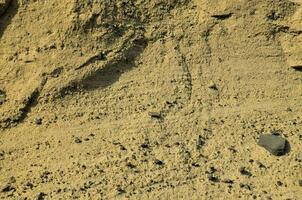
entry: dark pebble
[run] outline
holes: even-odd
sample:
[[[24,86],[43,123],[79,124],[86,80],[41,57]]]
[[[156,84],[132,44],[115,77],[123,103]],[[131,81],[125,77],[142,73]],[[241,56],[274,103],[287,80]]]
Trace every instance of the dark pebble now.
[[[74,141],[76,142],[74,143],[82,143],[82,140],[80,138],[76,137]]]
[[[242,175],[249,176],[249,177],[252,176],[251,172],[250,172],[244,167],[240,167],[239,171]]]
[[[17,190],[12,186],[9,184],[5,186],[2,190],[2,192],[9,192]]]
[[[232,184],[234,183],[234,181],[230,179],[226,179],[222,181],[223,183]]]
[[[214,182],[219,182],[219,178],[214,174],[208,174],[207,177],[209,181]]]
[[[163,117],[161,112],[149,112],[149,116],[153,117],[151,118],[162,119],[162,117]]]
[[[148,147],[149,149],[149,145],[147,143],[143,143],[142,145],[141,143],[141,148],[147,149]]]
[[[27,188],[31,189],[35,186],[30,182],[27,182],[25,185]]]
[[[199,150],[200,150],[205,143],[202,137],[199,135],[197,140],[196,143],[196,149]]]
[[[277,186],[282,186],[284,184],[280,181],[277,181]]]
[[[219,20],[224,20],[230,18],[232,15],[232,13],[223,13],[219,14],[215,14],[211,15],[211,17],[215,18]]]
[[[36,126],[37,125],[41,125],[42,123],[42,118],[36,118],[35,121]]]
[[[121,188],[117,188],[118,193],[121,194],[125,194],[127,192],[125,190]]]
[[[288,141],[280,136],[271,134],[266,134],[260,136],[258,144],[259,145],[263,147],[272,154],[276,156],[281,156],[286,154],[289,150],[289,145]]]
[[[251,189],[250,185],[241,183],[239,184],[240,188],[245,188],[243,189],[251,190]]]
[[[40,200],[44,200],[44,199],[46,195],[45,193],[41,192],[37,195],[37,198],[35,199]]]
[[[163,161],[157,159],[153,162],[157,165],[164,165]]]
[[[302,187],[302,179],[298,181],[300,187]]]
[[[212,82],[212,83],[209,84],[208,87],[209,88],[213,90],[218,90],[218,88],[216,84]]]
[[[131,163],[127,163],[126,166],[132,169],[136,168],[136,166],[135,165]]]

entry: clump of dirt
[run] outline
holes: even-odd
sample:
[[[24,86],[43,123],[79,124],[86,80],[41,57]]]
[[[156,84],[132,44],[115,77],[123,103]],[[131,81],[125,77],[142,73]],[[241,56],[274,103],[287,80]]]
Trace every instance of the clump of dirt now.
[[[223,192],[226,199],[262,199],[266,198],[281,199],[298,199],[299,177],[301,170],[301,142],[302,118],[301,101],[302,31],[302,2],[286,0],[153,0],[149,1],[135,0],[88,1],[72,0],[61,1],[11,0],[0,0],[0,184],[0,198],[9,199],[29,198],[48,199],[110,199],[115,198],[148,199],[220,199]],[[257,144],[262,134],[271,134],[277,130],[290,144],[292,150],[277,158]]]

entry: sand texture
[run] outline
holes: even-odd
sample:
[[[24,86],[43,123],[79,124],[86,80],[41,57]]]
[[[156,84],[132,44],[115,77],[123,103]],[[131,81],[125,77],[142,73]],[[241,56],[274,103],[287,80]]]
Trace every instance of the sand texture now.
[[[294,0],[93,0],[0,0],[0,199],[38,199],[187,199],[200,200],[219,199],[300,200],[302,196],[302,1]],[[259,137],[264,134],[274,134],[279,138],[267,136],[259,145]]]

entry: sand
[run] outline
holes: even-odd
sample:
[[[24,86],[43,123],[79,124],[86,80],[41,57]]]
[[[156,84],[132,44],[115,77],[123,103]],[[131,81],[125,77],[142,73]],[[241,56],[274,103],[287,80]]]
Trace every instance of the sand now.
[[[156,0],[144,1],[138,0],[84,1],[72,0],[58,1],[14,0],[8,1],[0,0],[0,199],[262,199],[285,199],[300,200],[302,195],[302,32],[302,1],[276,0]],[[291,148],[285,155],[275,156],[257,143],[261,135],[277,133],[289,142]]]

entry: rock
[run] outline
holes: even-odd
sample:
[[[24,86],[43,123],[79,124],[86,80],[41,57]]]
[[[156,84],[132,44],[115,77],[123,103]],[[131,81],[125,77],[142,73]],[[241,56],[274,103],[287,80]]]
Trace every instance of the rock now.
[[[286,154],[289,150],[289,145],[288,141],[280,136],[276,135],[269,134],[265,134],[260,136],[258,144],[259,145],[263,147],[272,154],[276,156],[281,156]]]
[[[164,165],[163,161],[157,159],[153,162],[157,165]]]
[[[218,90],[218,89],[217,85],[213,82],[209,83],[207,87],[214,90]]]
[[[240,188],[241,188],[249,190],[251,190],[251,186],[248,184],[241,183],[239,184]]]
[[[141,143],[141,148],[146,149],[150,148],[149,147],[149,144],[147,143],[143,143],[142,145]]]
[[[4,187],[2,190],[2,192],[9,192],[13,191],[13,192],[17,190],[14,188],[14,187],[9,184],[8,184],[5,186]]]
[[[226,179],[222,181],[223,183],[230,184],[234,184],[234,181],[230,179]]]
[[[117,191],[119,195],[127,193],[125,192],[127,191],[123,189],[119,187],[118,186]]]
[[[31,182],[27,182],[25,185],[26,188],[32,189],[34,186]]]
[[[41,125],[42,123],[42,118],[39,117],[35,119],[35,124],[37,125]]]
[[[231,17],[233,13],[227,12],[221,12],[223,13],[215,14],[214,14],[210,16],[219,20],[223,20],[227,19]]]
[[[41,192],[37,195],[37,198],[35,199],[40,200],[44,200],[44,199],[46,195],[45,193]]]
[[[284,184],[280,181],[277,181],[277,186],[282,186]]]
[[[82,140],[80,138],[76,137],[75,136],[75,141],[74,139],[75,143],[79,143],[77,144],[82,143]]]
[[[241,174],[249,177],[253,175],[244,167],[240,167],[239,171]]]
[[[209,181],[214,182],[219,182],[219,179],[215,174],[211,173],[212,174],[208,174],[207,177]]]
[[[205,143],[201,136],[199,134],[197,141],[196,142],[196,146],[197,150],[200,150]]]
[[[151,118],[162,119],[162,117],[163,117],[161,112],[149,112],[149,116],[153,117]]]

